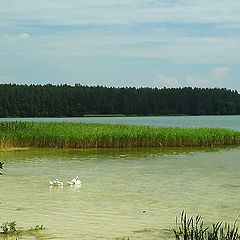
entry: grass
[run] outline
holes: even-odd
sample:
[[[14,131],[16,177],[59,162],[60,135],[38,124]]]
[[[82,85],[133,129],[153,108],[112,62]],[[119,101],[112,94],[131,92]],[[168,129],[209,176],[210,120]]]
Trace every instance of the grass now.
[[[236,224],[237,220],[235,221],[233,225],[231,225],[228,223],[219,222],[215,223],[210,226],[206,226],[206,225],[203,220],[203,218],[199,215],[194,218],[195,217],[192,217],[188,218],[186,213],[183,211],[181,215],[180,220],[179,222],[176,222],[176,226],[177,225],[175,229],[173,229],[175,236],[176,240],[239,240],[240,238],[238,228]]]
[[[43,225],[40,226],[38,225],[29,229],[25,229],[17,228],[16,226],[16,222],[14,221],[12,222],[8,222],[2,223],[0,229],[1,227],[2,231],[0,231],[0,238],[8,239],[8,237],[12,236],[17,237],[30,236],[34,236],[40,231],[45,229]]]
[[[143,147],[184,147],[214,146],[235,145],[240,144],[240,132],[228,129],[204,128],[157,128],[145,126],[133,126],[123,125],[101,124],[73,123],[40,122],[0,122],[0,149],[23,148],[33,147],[36,148],[120,148]]]

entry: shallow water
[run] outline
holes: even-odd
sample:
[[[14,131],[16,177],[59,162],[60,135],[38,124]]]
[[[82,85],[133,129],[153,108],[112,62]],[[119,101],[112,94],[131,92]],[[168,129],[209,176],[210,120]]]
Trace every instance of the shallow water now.
[[[131,239],[143,239],[147,240],[160,239],[168,239],[173,236],[171,230],[175,225],[175,217],[179,215],[184,208],[188,214],[202,214],[208,222],[221,220],[226,221],[234,221],[240,212],[239,200],[240,196],[239,160],[240,148],[204,149],[174,149],[88,150],[37,150],[0,153],[0,160],[5,162],[4,174],[0,178],[0,222],[15,221],[21,226],[27,228],[41,223],[47,228],[39,238],[19,238],[23,239],[77,239],[91,240],[104,239],[114,239],[125,236]],[[78,175],[82,181],[82,188],[77,188],[66,186],[62,188],[49,188],[48,181],[57,178],[65,182]]]

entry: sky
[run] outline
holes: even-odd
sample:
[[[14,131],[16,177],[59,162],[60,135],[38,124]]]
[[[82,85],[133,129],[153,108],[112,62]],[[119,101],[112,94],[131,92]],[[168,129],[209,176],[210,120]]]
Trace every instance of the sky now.
[[[0,0],[0,83],[37,84],[67,84],[98,85],[118,87],[134,86],[139,87],[206,87],[211,88],[215,87],[226,88],[240,91],[240,0],[94,0]]]

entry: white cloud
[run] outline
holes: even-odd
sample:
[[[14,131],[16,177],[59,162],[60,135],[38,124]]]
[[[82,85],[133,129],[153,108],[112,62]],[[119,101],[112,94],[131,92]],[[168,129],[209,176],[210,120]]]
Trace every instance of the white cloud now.
[[[0,33],[0,42],[1,44],[5,44],[7,46],[8,43],[13,42],[20,41],[18,40],[25,41],[31,39],[31,36],[27,33],[23,33],[16,35],[3,34],[1,35]]]
[[[231,69],[227,67],[218,67],[220,68],[216,68],[211,71],[211,73],[210,73],[212,78],[216,80],[220,80],[228,76],[228,75],[231,71]]]
[[[196,76],[188,76],[184,79],[186,79],[186,86],[195,87],[212,87],[212,80],[208,78]]]
[[[27,33],[23,33],[21,34],[17,37],[21,40],[26,40],[30,39],[30,35]]]
[[[158,77],[157,82],[156,80],[154,86],[156,86],[160,88],[167,87],[167,88],[174,87],[180,87],[180,83],[179,82],[175,76],[169,76],[164,74],[160,74]]]
[[[220,26],[226,24],[240,25],[240,5],[238,1],[231,0],[227,1],[221,0],[203,0],[199,1],[191,0],[176,0],[172,1],[166,0],[90,0],[86,1],[62,0],[41,0],[36,6],[36,2],[31,0],[21,0],[21,6],[18,0],[2,0],[0,12],[0,28],[17,32],[22,31],[17,39],[26,40],[32,38],[28,33],[34,34],[34,38],[27,51],[21,53],[40,55],[44,53],[50,55],[107,55],[116,57],[153,58],[174,63],[216,63],[227,64],[240,62],[240,55],[235,53],[240,51],[240,34],[222,36],[207,34],[201,37],[201,31],[197,36],[190,33],[195,27],[192,23],[216,23]],[[1,38],[0,43],[4,49],[8,49],[8,43],[1,44]],[[179,25],[191,23],[182,29]],[[219,33],[223,30],[219,28]]]
[[[199,1],[193,0],[181,0],[168,2],[168,0],[151,1],[147,0],[90,0],[86,1],[62,0],[42,0],[38,3],[31,0],[21,0],[21,5],[19,5],[19,0],[1,0],[1,6],[0,13],[3,13],[2,24],[12,24],[20,22],[24,23],[34,21],[34,23],[55,24],[127,24],[147,22],[159,22],[210,23],[219,23],[223,24],[240,22],[240,18],[239,14],[240,8],[240,3],[236,0],[203,0]]]
[[[206,76],[188,75],[182,78],[178,78],[175,76],[170,76],[162,73],[158,76],[158,80],[156,81],[155,82],[155,86],[160,87],[179,87],[183,86],[196,87],[204,88],[225,87],[226,85],[226,81],[225,81],[231,71],[231,69],[227,67],[219,67],[212,69]]]
[[[77,80],[81,73],[79,69],[80,64],[90,69],[82,78],[92,78],[91,72],[96,72],[97,64],[92,68],[92,63],[98,59],[105,59],[105,62],[109,61],[109,65],[115,61],[116,69],[122,68],[127,77],[134,73],[139,62],[146,61],[146,69],[141,67],[141,71],[145,73],[142,79],[154,78],[159,71],[159,66],[164,68],[173,65],[182,65],[184,69],[179,71],[185,78],[185,84],[204,86],[223,81],[231,71],[223,67],[215,69],[201,77],[196,66],[198,64],[208,69],[210,63],[219,66],[239,66],[240,58],[240,33],[234,29],[240,27],[240,5],[238,0],[158,0],[90,0],[86,1],[80,0],[43,0],[39,1],[27,0],[12,0],[1,0],[0,15],[0,65],[4,71],[7,67],[9,74],[20,76],[29,74],[29,81],[36,79],[36,73],[22,67],[17,70],[13,68],[13,62],[21,63],[25,61],[29,63],[24,65],[36,70],[40,66],[46,66],[49,71],[39,71],[39,78],[46,78],[51,80],[54,68],[64,63],[64,67],[67,76],[77,72],[73,78]],[[184,79],[173,73],[159,75],[157,83],[162,86],[175,87],[184,84]],[[104,79],[110,67],[94,75],[94,79]],[[196,73],[186,77],[186,65],[191,71],[195,68]],[[129,78],[129,86],[140,76]],[[86,58],[91,58],[94,60],[84,63]],[[114,73],[112,78],[116,79]],[[19,64],[14,67],[18,68]]]
[[[186,78],[186,82],[189,86],[200,87],[225,87],[226,85],[226,81],[225,81],[231,71],[231,69],[227,67],[218,67],[211,70],[206,77],[192,76],[187,76]]]

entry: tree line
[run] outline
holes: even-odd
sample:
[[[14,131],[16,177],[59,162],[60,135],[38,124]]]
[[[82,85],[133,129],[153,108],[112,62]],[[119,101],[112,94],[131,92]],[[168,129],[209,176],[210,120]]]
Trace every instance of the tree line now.
[[[82,116],[86,114],[113,114],[136,115],[217,115],[240,114],[240,96],[237,91],[230,90],[223,88],[193,88],[189,87],[179,88],[140,88],[130,87],[120,88],[97,86],[85,86],[78,84],[74,86],[66,85],[28,85],[6,84],[0,84],[0,117],[75,117]]]

